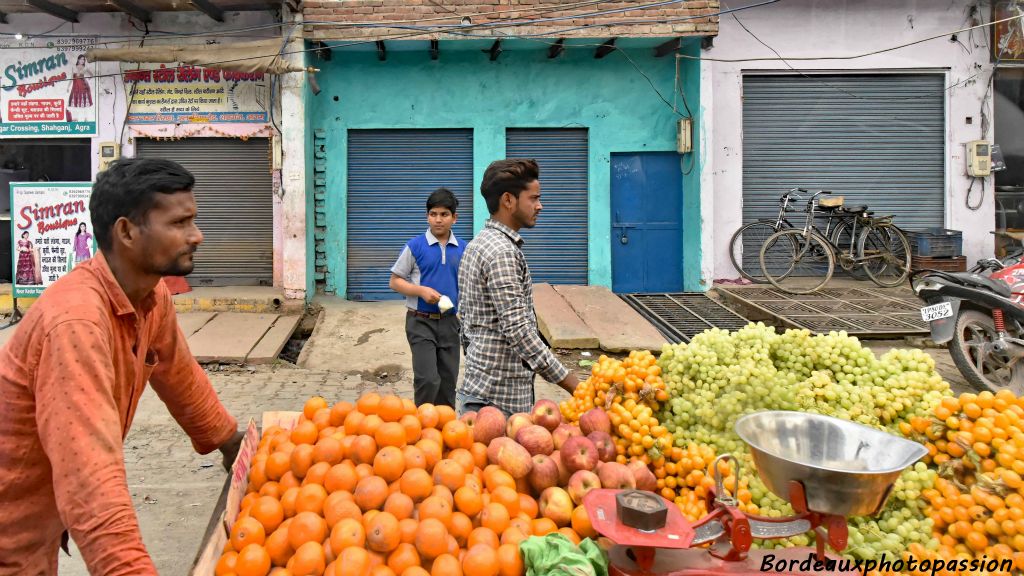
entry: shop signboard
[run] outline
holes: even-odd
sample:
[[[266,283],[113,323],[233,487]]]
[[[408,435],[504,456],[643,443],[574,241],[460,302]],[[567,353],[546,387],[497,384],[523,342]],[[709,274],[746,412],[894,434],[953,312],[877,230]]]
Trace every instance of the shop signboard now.
[[[92,257],[96,250],[89,210],[89,205],[92,183],[27,182],[10,184],[12,210],[11,215],[13,297],[18,298],[35,297],[78,264]]]
[[[97,91],[96,64],[87,62],[85,52],[97,42],[95,37],[40,38],[16,40],[10,35],[0,41],[0,138],[75,137],[95,136],[97,132]]]
[[[1024,0],[1002,0],[993,3],[993,21],[1000,22],[993,27],[993,58],[1001,63],[1018,63],[1024,61]]]
[[[270,94],[270,76],[261,72],[240,72],[193,66],[132,64],[124,70],[125,87],[130,105],[127,121],[133,124],[263,123],[269,122],[268,106]]]

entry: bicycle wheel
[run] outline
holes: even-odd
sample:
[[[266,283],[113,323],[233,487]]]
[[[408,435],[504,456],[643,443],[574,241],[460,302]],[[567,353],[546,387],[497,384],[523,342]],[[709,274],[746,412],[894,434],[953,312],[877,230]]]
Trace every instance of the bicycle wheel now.
[[[767,279],[762,274],[758,258],[761,247],[766,239],[779,230],[775,226],[775,221],[759,220],[744,225],[735,232],[730,241],[729,249],[732,263],[742,277],[755,283],[767,283]]]
[[[883,287],[896,287],[905,282],[910,272],[911,254],[909,243],[902,231],[888,221],[867,226],[860,235],[857,251],[864,270],[872,281]]]
[[[763,274],[772,285],[786,292],[794,294],[808,294],[816,291],[826,284],[833,274],[835,264],[832,249],[826,240],[816,233],[806,233],[802,230],[794,229],[785,229],[774,234],[766,240],[760,251],[760,261]]]
[[[838,249],[839,253],[835,254],[836,263],[851,277],[858,280],[865,280],[867,277],[860,263],[856,261],[854,257],[856,253],[856,242],[852,235],[854,219],[850,218],[846,218],[836,225],[831,234],[830,240],[833,246]]]

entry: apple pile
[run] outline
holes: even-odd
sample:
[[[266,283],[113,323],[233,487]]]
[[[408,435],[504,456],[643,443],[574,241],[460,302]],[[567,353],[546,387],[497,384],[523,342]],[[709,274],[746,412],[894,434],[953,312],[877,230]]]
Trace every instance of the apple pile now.
[[[563,421],[558,405],[550,400],[539,400],[530,413],[516,413],[506,419],[501,410],[491,407],[464,414],[461,420],[471,427],[474,440],[486,445],[488,461],[496,465],[516,479],[518,491],[538,498],[540,515],[553,521],[559,527],[570,526],[574,514],[586,514],[582,507],[583,497],[591,490],[600,488],[657,490],[657,481],[653,472],[643,461],[637,459],[627,462],[617,451],[611,432],[611,421],[607,413],[598,408],[587,414],[577,425]]]

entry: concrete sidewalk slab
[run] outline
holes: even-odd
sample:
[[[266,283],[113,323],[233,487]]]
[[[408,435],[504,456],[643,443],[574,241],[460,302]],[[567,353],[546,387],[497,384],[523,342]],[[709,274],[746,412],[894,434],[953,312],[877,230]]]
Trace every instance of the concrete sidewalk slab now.
[[[178,322],[186,339],[191,337],[217,315],[215,312],[188,312],[177,314]]]
[[[190,349],[199,363],[244,363],[250,353],[273,325],[279,315],[273,314],[254,314],[228,312],[220,313],[188,340]]]
[[[273,325],[251,351],[246,359],[246,364],[265,364],[274,362],[296,329],[302,317],[297,315],[291,316],[278,316]]]
[[[658,353],[666,341],[656,328],[607,288],[598,286],[577,286],[559,285],[554,288],[596,334],[600,342],[600,349],[611,352],[622,352],[647,349]]]
[[[388,374],[384,379],[390,381],[402,380],[412,382],[411,355],[405,332],[406,309],[404,300],[373,302],[354,302],[335,297],[318,297],[314,302],[322,307],[322,315],[298,359],[298,365],[307,369],[337,371],[350,374],[361,373],[368,379],[373,378],[380,379],[380,374]]]
[[[540,283],[533,286],[534,303],[540,332],[545,337],[552,348],[569,349],[595,349],[599,347],[599,340],[597,335],[580,317],[576,312],[550,284]]]

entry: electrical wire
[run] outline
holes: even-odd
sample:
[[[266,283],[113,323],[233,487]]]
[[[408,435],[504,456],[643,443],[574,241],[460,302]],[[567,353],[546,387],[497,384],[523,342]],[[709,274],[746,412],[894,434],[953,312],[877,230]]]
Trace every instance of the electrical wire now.
[[[407,39],[421,36],[432,33],[418,30],[412,32],[396,34],[390,37],[361,40],[326,46],[331,49],[373,44],[381,40]],[[221,64],[227,64],[261,58],[266,56],[257,56],[253,57],[246,57],[228,60],[214,61],[186,66],[171,67],[166,69],[179,69],[189,67],[209,67]],[[279,55],[313,52],[319,51],[323,47],[316,47],[282,52]],[[527,36],[504,36],[500,37],[488,36],[477,36],[480,37],[494,39],[504,39],[521,38],[527,40],[534,40]],[[777,2],[781,0],[768,0],[762,3],[732,10],[737,11]],[[698,16],[690,16],[681,19],[702,19],[716,16],[718,14],[707,14]],[[450,31],[449,34],[464,36],[474,36],[466,33]],[[99,78],[118,74],[96,75],[94,78]],[[546,35],[555,35],[558,31],[553,31]],[[464,28],[472,28],[480,25],[471,25]],[[680,0],[670,0],[675,2]],[[663,97],[659,91],[659,96]]]
[[[916,100],[930,97],[944,93],[979,76],[982,72],[976,73],[945,87],[941,90],[912,96],[902,97],[880,96],[874,97],[858,95],[826,81],[817,75],[810,75],[790,64],[789,59],[782,57],[780,53],[757,36],[734,14],[731,15],[734,19],[752,38],[775,54],[778,60],[782,62],[793,71],[806,78],[852,98],[860,100],[874,100],[901,101]],[[957,31],[947,34],[939,35],[905,44],[900,46],[867,53],[856,58],[890,51],[915,45],[925,41],[946,37],[962,31]],[[686,56],[684,55],[677,55],[677,59]],[[806,57],[801,59],[807,60],[812,59]],[[852,57],[844,57],[838,59],[846,59]],[[1023,16],[1014,17],[1019,18]]]
[[[124,137],[124,133],[127,126],[131,108],[134,102],[138,87],[138,83],[133,83],[130,96],[126,103],[126,109],[125,116],[123,120],[120,134],[118,140],[118,145],[123,147]],[[114,80],[115,101],[116,103],[117,84],[117,80],[116,76]],[[144,36],[140,42],[139,47],[143,47],[147,36]],[[148,24],[144,22],[145,29],[148,33]],[[136,70],[142,69],[140,63],[136,68]],[[121,81],[123,87],[124,83],[123,75]]]
[[[952,32],[923,39],[902,45],[858,55],[838,57],[797,58],[803,60],[854,59],[895,50],[972,29],[991,26],[1004,22],[1020,18],[1022,16],[1016,16]],[[778,0],[770,0],[765,2],[722,11],[715,13],[688,17],[689,19],[713,17],[719,15],[728,14],[777,2]],[[757,61],[783,59],[779,58],[719,59],[677,54],[677,58],[683,58],[713,61],[732,62]],[[366,39],[330,45],[325,43],[327,48],[336,49],[373,44],[382,38]],[[423,36],[426,32],[416,31],[414,32],[400,33],[384,37],[385,40],[407,39]],[[250,57],[230,60],[214,61],[194,65],[207,67],[255,59]],[[521,39],[539,42],[550,45],[555,43],[521,35],[516,36],[504,36],[500,39]],[[322,47],[310,48],[283,52],[279,55],[320,51]],[[980,73],[968,77],[947,87],[943,92],[956,87],[977,77]],[[473,37],[482,37],[475,35],[450,31],[449,34]],[[96,78],[124,74],[117,73],[105,75],[97,75]],[[557,35],[557,31],[551,31],[546,34],[552,36]],[[659,97],[667,103],[667,99],[659,92]],[[493,36],[481,36],[486,38],[499,39]],[[171,67],[171,69],[185,68],[185,66]],[[598,46],[596,44],[586,46]]]
[[[151,34],[157,35],[161,38],[178,38],[229,35],[242,32],[247,32],[293,26],[329,26],[339,28],[359,28],[368,26],[379,27],[391,24],[413,24],[447,20],[452,19],[448,15],[427,18],[370,22],[344,22],[308,20],[301,22],[278,22],[231,29],[221,29],[212,31],[188,33],[172,32],[152,29]],[[592,6],[605,2],[607,0],[587,0],[568,4],[561,3],[542,5],[534,8],[534,14],[543,14]],[[125,35],[121,36],[103,36],[109,40],[101,44],[121,43],[117,40],[133,40],[139,38],[139,35]],[[469,17],[500,15],[506,13],[506,9],[472,13],[460,16],[460,18]],[[87,34],[50,35],[56,28],[47,32],[31,35],[41,37],[64,37],[87,36]],[[576,15],[572,17],[582,17],[582,15]],[[62,23],[59,27],[67,23]]]
[[[775,61],[779,60],[800,61],[854,60],[897,50],[926,42],[977,29],[989,27],[1014,20],[1024,18],[1024,14],[986,23],[982,23],[975,26],[960,29],[916,40],[911,42],[869,52],[854,55],[838,56],[782,57],[761,57],[728,59],[677,54],[677,58],[706,60],[715,62],[734,63],[761,61]]]

